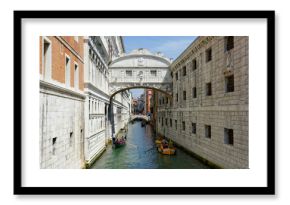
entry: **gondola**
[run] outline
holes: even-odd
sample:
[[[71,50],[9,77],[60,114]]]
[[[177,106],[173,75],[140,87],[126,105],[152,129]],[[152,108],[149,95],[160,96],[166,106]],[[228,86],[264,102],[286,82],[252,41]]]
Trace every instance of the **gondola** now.
[[[142,121],[141,125],[143,128],[146,124],[144,121]]]
[[[116,139],[114,143],[114,146],[115,148],[124,147],[122,146],[126,145],[126,140],[123,138],[119,139]]]
[[[170,148],[161,144],[160,144],[157,149],[159,150],[157,151],[165,155],[175,155],[176,153],[176,148],[172,147],[173,148]]]

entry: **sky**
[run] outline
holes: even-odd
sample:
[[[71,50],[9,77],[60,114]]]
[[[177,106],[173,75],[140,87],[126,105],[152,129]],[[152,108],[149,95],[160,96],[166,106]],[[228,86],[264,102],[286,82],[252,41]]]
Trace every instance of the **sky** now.
[[[196,38],[196,36],[123,36],[123,39],[126,53],[130,53],[132,50],[140,48],[144,48],[149,50],[150,52],[155,53],[159,52],[163,53],[165,57],[169,58],[173,58],[174,61]],[[133,89],[131,90],[130,90],[133,96],[133,98],[139,97],[144,91],[143,89]]]
[[[123,38],[124,42],[125,50],[126,53],[130,53],[132,50],[140,48],[145,48],[152,52],[153,53],[162,52],[166,57],[171,58],[174,60],[193,42],[196,37],[194,36],[124,36]]]

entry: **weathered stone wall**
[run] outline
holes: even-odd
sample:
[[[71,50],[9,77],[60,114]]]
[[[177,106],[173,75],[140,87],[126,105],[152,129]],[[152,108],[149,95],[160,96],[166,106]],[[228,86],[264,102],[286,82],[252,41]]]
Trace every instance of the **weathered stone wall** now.
[[[85,97],[83,91],[84,87],[83,46],[83,37],[65,36],[49,36],[45,37],[40,37],[39,41],[40,45],[39,51],[40,55],[40,69],[40,125],[40,168],[80,168],[84,166],[84,133],[85,129],[84,120],[84,101]],[[70,66],[68,78],[69,86],[65,82],[67,72],[65,68],[67,55],[70,59]],[[44,53],[44,42],[48,45],[49,49]],[[75,69],[75,65],[78,65],[78,69]],[[51,72],[45,72],[45,69],[49,70]],[[43,62],[50,62],[48,64]]]
[[[76,96],[64,93],[47,86],[42,86],[41,84],[40,91],[40,143],[40,168],[80,168],[84,166],[84,157],[83,153],[84,141],[84,100],[80,96]]]
[[[189,150],[218,165],[225,168],[248,168],[248,37],[238,36],[234,36],[234,48],[225,52],[225,37],[200,37],[172,64],[173,80],[173,101],[166,104],[165,96],[159,95],[158,100],[159,107],[158,114],[161,119],[158,119],[158,131],[170,138]],[[234,140],[233,144],[224,144],[224,128],[233,129],[233,136]],[[234,75],[234,92],[226,92],[226,77]],[[211,138],[205,138],[205,125],[211,125]],[[206,62],[206,50],[212,48],[212,60]],[[206,83],[211,83],[211,96],[206,96]],[[192,134],[192,123],[196,123],[196,134]],[[195,58],[197,63],[197,68],[193,69],[192,63]],[[196,87],[196,97],[193,96],[193,87]],[[168,126],[166,129],[166,117],[168,120]],[[177,120],[177,130],[175,127],[175,120]],[[182,121],[185,125],[185,130],[183,130]],[[172,127],[170,127],[170,119],[172,119]],[[186,67],[186,74],[184,75],[184,67]],[[186,98],[182,95],[185,90]],[[175,77],[178,72],[178,79]],[[176,98],[178,93],[178,102]],[[162,118],[164,122],[162,127]],[[169,103],[172,103],[172,108]]]

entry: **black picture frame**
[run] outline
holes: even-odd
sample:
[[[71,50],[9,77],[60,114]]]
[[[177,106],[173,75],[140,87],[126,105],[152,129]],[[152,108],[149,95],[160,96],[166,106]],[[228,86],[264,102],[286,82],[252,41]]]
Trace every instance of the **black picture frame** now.
[[[275,194],[275,11],[14,11],[14,195],[45,195],[49,194],[58,195],[77,195],[81,194],[92,195],[121,195],[125,194],[130,195],[201,195],[209,194],[214,195],[220,194],[227,195],[271,195]],[[22,162],[21,158],[22,152],[21,146],[22,142],[22,135],[21,131],[22,125],[21,118],[22,114],[21,105],[22,93],[21,78],[23,71],[21,65],[22,58],[21,47],[22,19],[45,19],[49,18],[51,19],[58,18],[77,18],[81,19],[92,18],[134,18],[138,19],[155,18],[201,18],[224,19],[228,18],[235,19],[267,19],[267,151],[267,187],[22,187]]]

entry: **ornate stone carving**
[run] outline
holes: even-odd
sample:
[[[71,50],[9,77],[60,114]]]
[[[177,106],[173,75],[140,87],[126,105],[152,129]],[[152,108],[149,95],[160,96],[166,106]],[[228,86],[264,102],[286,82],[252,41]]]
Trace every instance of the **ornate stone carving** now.
[[[144,59],[145,58],[141,57],[139,59],[138,57],[137,64],[139,66],[144,66]]]

